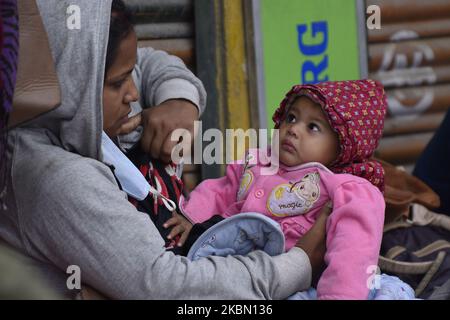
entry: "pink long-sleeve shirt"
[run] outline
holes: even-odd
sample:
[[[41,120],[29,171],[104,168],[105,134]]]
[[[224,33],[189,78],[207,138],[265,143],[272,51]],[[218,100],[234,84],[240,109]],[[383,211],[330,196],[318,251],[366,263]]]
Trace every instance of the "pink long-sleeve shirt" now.
[[[231,164],[227,166],[226,176],[218,179],[205,180],[193,190],[188,199],[181,198],[180,208],[184,215],[194,223],[202,222],[217,214],[227,217],[244,212],[258,212],[270,217],[280,224],[286,240],[286,250],[290,249],[313,225],[322,207],[331,199],[333,210],[326,225],[327,233],[325,261],[327,266],[318,283],[317,291],[319,299],[367,299],[373,267],[377,265],[383,229],[385,204],[381,191],[365,179],[350,174],[335,174],[319,163],[308,163],[293,167],[286,167],[281,164],[276,175],[262,175],[260,170],[264,167],[260,162],[250,165],[247,157],[254,157],[257,151],[252,151],[246,155],[246,164]]]

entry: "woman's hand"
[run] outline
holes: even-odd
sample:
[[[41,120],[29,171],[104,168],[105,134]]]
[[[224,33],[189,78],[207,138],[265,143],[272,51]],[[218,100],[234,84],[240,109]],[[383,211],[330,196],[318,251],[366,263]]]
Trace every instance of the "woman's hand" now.
[[[190,231],[192,228],[192,224],[185,218],[181,215],[177,213],[174,210],[173,215],[173,217],[168,220],[163,226],[166,228],[173,226],[173,227],[170,233],[167,238],[169,239],[173,239],[176,235],[180,234],[181,236],[177,244],[180,248],[184,244],[188,236]]]
[[[311,229],[302,237],[298,240],[295,246],[301,248],[308,256],[311,264],[312,270],[312,283],[316,284],[325,267],[324,262],[324,257],[326,250],[326,225],[327,219],[330,214],[332,210],[330,206],[325,205],[322,209],[315,223]]]
[[[131,132],[141,125],[143,126],[143,134],[141,140],[141,146],[143,151],[150,154],[153,158],[162,160],[165,164],[171,162],[171,154],[173,149],[178,143],[178,141],[171,141],[172,132],[176,129],[184,129],[190,132],[191,141],[186,142],[187,145],[191,145],[194,138],[194,122],[199,116],[198,109],[194,104],[187,100],[181,99],[171,99],[165,101],[159,105],[145,109],[140,113],[130,118],[120,129],[119,134],[127,134]]]

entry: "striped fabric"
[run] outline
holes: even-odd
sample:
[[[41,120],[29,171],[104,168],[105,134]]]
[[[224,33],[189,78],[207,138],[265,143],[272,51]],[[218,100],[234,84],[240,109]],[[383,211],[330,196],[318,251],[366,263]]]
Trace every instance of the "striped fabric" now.
[[[7,130],[6,130],[9,113],[11,112],[12,108],[14,90],[16,79],[18,52],[19,43],[18,40],[18,21],[17,0],[0,0],[0,49],[1,53],[0,64],[0,96],[1,100],[0,117],[0,197],[4,194],[5,168],[6,166],[5,161],[6,139]]]
[[[2,86],[2,106],[3,112],[7,113],[11,112],[14,89],[16,79],[18,48],[19,44],[18,39],[18,16],[16,0],[0,0],[1,5],[0,8],[0,15],[2,22],[2,52],[0,62],[0,66]]]

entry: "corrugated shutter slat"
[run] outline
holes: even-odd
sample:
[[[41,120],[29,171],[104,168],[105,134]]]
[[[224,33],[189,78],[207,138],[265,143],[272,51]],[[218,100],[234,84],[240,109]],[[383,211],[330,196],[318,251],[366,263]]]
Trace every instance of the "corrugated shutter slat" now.
[[[382,82],[386,89],[389,109],[385,125],[384,136],[377,150],[376,155],[385,160],[411,168],[442,121],[446,112],[450,107],[450,0],[366,0],[366,7],[373,4],[380,6],[381,16],[381,30],[368,30],[369,77]]]

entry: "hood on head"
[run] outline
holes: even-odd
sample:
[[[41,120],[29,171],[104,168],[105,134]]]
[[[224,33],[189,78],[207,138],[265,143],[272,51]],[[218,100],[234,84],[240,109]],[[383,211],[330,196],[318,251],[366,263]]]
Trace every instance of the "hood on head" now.
[[[104,71],[107,47],[111,9],[111,0],[94,1],[90,0],[37,0],[38,7],[47,33],[61,88],[61,106],[21,126],[31,128],[44,128],[51,132],[54,142],[66,150],[77,153],[83,156],[97,159],[101,159],[102,105]]]
[[[304,95],[321,105],[327,116],[330,126],[338,133],[340,145],[340,153],[333,165],[343,165],[368,159],[372,156],[382,136],[387,106],[387,101],[383,86],[379,82],[371,80],[356,80],[352,81],[325,82],[317,84],[296,85],[288,92],[273,116],[275,128],[279,127],[285,116],[288,109],[297,97]]]

